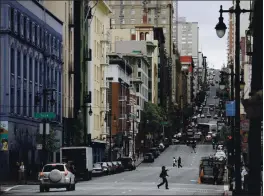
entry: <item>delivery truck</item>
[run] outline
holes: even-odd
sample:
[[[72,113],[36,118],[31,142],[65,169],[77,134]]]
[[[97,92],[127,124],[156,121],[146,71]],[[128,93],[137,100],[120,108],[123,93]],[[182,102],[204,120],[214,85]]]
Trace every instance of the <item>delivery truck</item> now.
[[[76,178],[81,178],[84,180],[90,180],[92,179],[93,161],[93,152],[91,147],[81,147],[77,146],[79,147],[64,147],[60,148],[60,162],[63,163],[69,163],[73,165],[74,165]]]

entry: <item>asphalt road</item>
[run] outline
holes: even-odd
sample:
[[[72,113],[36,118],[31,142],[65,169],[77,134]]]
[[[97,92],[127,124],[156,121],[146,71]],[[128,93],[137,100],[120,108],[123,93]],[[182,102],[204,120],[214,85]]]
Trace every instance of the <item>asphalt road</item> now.
[[[199,184],[197,183],[198,177],[198,169],[200,157],[209,155],[214,152],[211,145],[197,145],[197,153],[192,153],[191,148],[185,145],[174,145],[176,146],[171,146],[156,159],[154,163],[142,163],[135,171],[125,172],[118,174],[95,178],[92,181],[80,182],[76,184],[76,190],[68,192],[63,189],[52,189],[47,193],[40,193],[38,185],[26,185],[14,187],[4,194],[9,195],[221,195],[224,191],[224,185],[211,185]],[[168,171],[169,190],[167,190],[163,187],[157,188],[157,185],[160,181],[159,174],[163,165],[167,167]],[[172,164],[173,156],[177,158],[181,155],[183,168],[173,168]]]
[[[214,97],[216,96],[216,91],[219,87],[219,83],[217,84],[216,85],[215,81],[219,81],[220,83],[220,73],[219,71],[215,71],[214,82],[215,86],[210,86],[209,95],[207,98],[206,106],[203,108],[203,112],[202,112],[205,116],[205,118],[198,118],[198,123],[207,123],[214,120],[213,117],[216,113],[216,111],[209,111],[209,105],[212,104],[219,104],[219,98],[215,99]],[[206,116],[209,112],[211,114],[211,118],[207,118]]]

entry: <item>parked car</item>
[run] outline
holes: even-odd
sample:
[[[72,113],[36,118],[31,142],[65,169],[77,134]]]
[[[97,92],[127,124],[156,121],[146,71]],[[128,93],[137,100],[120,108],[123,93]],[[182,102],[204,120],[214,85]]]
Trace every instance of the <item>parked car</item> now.
[[[165,147],[163,143],[160,143],[158,147],[162,153],[165,149]]]
[[[146,153],[144,156],[144,162],[152,162],[150,163],[154,162],[154,158],[155,159],[152,153]]]
[[[211,114],[207,114],[207,118],[211,118]]]
[[[209,108],[210,111],[214,111],[214,108],[212,107]]]
[[[119,165],[117,161],[115,161],[111,163],[114,165],[114,166],[117,173],[123,172],[122,171],[122,169],[120,165]]]
[[[218,115],[216,115],[218,114],[214,115],[214,119],[218,119]]]
[[[99,162],[97,163],[102,165],[101,166],[103,169],[103,171],[105,175],[109,175],[111,173],[110,169],[111,170],[108,164],[106,163],[108,162]]]
[[[132,161],[132,158],[128,157],[127,157],[120,157],[122,158],[118,158],[117,161],[121,161],[122,165],[123,165],[125,170],[131,170],[129,171],[134,170],[136,169],[133,159]]]
[[[109,166],[110,174],[112,174],[116,173],[116,168],[113,164],[112,162],[107,162],[108,166]]]
[[[121,161],[117,161],[118,164],[120,168],[121,172],[124,172],[124,166],[123,166]]]
[[[205,115],[203,114],[201,114],[201,118],[205,118]]]
[[[93,163],[93,168],[92,175],[95,176],[102,176],[104,174],[104,170],[101,164],[99,163],[95,163],[94,165]]]
[[[75,175],[70,171],[70,167],[69,169],[66,164],[62,163],[56,163],[54,164],[49,164],[45,165],[39,175],[39,179],[40,183],[39,188],[40,192],[45,192],[43,191],[49,192],[50,188],[66,188],[67,191],[71,191],[75,190],[75,185],[76,181],[75,180]]]
[[[156,158],[159,156],[158,150],[155,148],[150,148],[149,151],[149,153],[152,153],[155,159]]]

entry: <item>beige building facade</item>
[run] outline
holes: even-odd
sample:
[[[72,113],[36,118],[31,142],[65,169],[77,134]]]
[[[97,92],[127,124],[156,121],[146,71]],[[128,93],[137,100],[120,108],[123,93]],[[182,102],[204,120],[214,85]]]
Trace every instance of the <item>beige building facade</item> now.
[[[106,133],[106,128],[105,115],[108,110],[108,105],[106,98],[106,91],[109,87],[106,81],[106,68],[109,64],[108,59],[106,55],[109,51],[110,36],[109,35],[110,15],[111,11],[110,8],[104,1],[100,0],[97,4],[96,1],[92,1],[90,6],[92,7],[96,4],[96,10],[94,8],[93,18],[90,20],[90,24],[88,34],[88,44],[91,49],[92,47],[92,61],[89,61],[88,66],[88,71],[89,75],[88,80],[88,88],[87,90],[92,92],[92,107],[93,115],[88,118],[88,133],[91,133],[92,140],[100,140]]]
[[[74,32],[73,28],[71,28],[69,24],[73,19],[73,1],[41,1],[42,5],[51,12],[63,22],[63,59],[64,63],[63,68],[63,83],[62,81],[63,87],[62,104],[63,110],[62,108],[63,117],[73,117],[73,112],[74,98],[73,94],[74,90],[74,75],[69,73],[72,69],[73,71],[74,54],[73,56],[74,42],[73,35],[74,37]]]

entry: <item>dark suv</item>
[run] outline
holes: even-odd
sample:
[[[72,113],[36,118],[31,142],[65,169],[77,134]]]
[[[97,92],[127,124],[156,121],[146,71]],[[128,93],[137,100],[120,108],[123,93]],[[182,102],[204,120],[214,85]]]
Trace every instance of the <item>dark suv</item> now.
[[[120,157],[122,158],[118,158],[117,161],[121,161],[122,164],[124,168],[124,170],[128,170],[132,171],[130,170],[135,170],[136,168],[133,160],[131,159],[133,158],[127,157]]]

